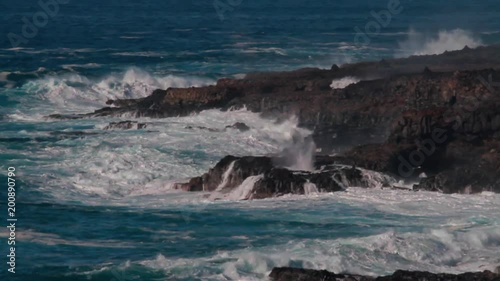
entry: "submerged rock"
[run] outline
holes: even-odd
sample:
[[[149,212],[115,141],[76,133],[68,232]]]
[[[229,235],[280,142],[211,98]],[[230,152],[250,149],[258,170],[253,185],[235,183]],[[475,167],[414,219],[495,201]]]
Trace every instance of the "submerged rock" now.
[[[225,129],[235,129],[241,131],[239,132],[244,132],[250,130],[250,127],[244,123],[241,122],[237,122],[232,125],[226,126]]]
[[[104,130],[108,130],[117,129],[123,130],[136,129],[142,129],[147,127],[147,124],[145,123],[140,123],[136,121],[131,121],[127,120],[127,121],[114,122],[108,123],[110,124],[105,127],[104,126]]]
[[[500,281],[500,275],[488,271],[478,272],[474,272],[459,274],[447,274],[441,273],[437,274],[428,272],[398,270],[392,275],[380,277],[375,277],[347,274],[337,274],[324,270],[301,269],[285,267],[277,267],[272,270],[269,276],[273,281]]]
[[[187,129],[191,130],[196,129],[205,130],[211,132],[222,132],[222,130],[213,128],[209,128],[204,126],[194,126],[188,125],[190,126],[186,126],[185,129]]]

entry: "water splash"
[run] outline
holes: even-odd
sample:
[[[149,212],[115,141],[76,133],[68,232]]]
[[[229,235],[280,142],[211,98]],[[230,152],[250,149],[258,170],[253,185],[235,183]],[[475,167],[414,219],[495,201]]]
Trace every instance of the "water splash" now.
[[[310,183],[309,181],[305,183],[304,184],[304,191],[305,195],[309,195],[318,194],[319,192],[318,188],[317,187],[314,183]]]
[[[232,161],[225,172],[224,172],[222,181],[221,182],[218,186],[215,191],[221,191],[227,184],[229,180],[229,177],[233,170],[234,166],[234,165],[236,161]]]
[[[282,165],[292,170],[310,171],[314,171],[314,158],[316,150],[316,146],[312,137],[312,132],[306,129],[300,128],[298,126],[298,118],[295,115],[283,123],[287,124],[284,127],[283,133],[288,140],[282,153],[283,161]]]
[[[407,40],[399,43],[400,49],[397,54],[398,57],[402,57],[410,55],[431,55],[444,53],[446,51],[462,50],[466,46],[471,48],[475,48],[482,45],[482,41],[478,38],[476,38],[472,32],[460,29],[449,30],[444,30],[440,31],[434,36],[417,32],[412,29],[409,32]]]
[[[355,84],[361,81],[359,78],[348,76],[349,77],[344,77],[340,79],[337,79],[333,80],[330,86],[333,89],[342,89],[352,84]]]
[[[237,201],[238,200],[245,200],[250,198],[252,192],[256,182],[260,181],[264,176],[262,175],[259,175],[255,176],[251,176],[247,178],[235,189],[226,197],[226,199],[231,200]]]

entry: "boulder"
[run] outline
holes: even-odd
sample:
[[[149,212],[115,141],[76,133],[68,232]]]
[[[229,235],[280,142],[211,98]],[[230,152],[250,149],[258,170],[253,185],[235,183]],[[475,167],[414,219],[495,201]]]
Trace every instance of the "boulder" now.
[[[206,173],[199,177],[192,178],[189,182],[176,184],[174,188],[189,191],[215,191],[227,194],[237,190],[242,189],[237,199],[259,199],[282,196],[288,194],[306,194],[343,191],[347,186],[356,186],[369,188],[378,187],[392,187],[396,181],[391,177],[375,172],[351,166],[332,164],[323,165],[321,169],[313,172],[292,170],[275,165],[281,161],[273,158],[264,156],[258,157],[248,156],[244,157],[226,156]],[[254,180],[249,183],[250,179]]]
[[[337,274],[324,270],[301,269],[285,267],[275,267],[271,272],[269,276],[273,281],[500,281],[500,275],[489,271],[477,272],[471,272],[460,274],[433,273],[418,271],[409,271],[399,270],[389,276],[375,277],[365,276],[350,274]]]
[[[244,123],[240,122],[237,122],[232,125],[229,125],[224,128],[227,129],[235,129],[240,131],[241,132],[245,132],[251,129],[250,128],[250,127]]]

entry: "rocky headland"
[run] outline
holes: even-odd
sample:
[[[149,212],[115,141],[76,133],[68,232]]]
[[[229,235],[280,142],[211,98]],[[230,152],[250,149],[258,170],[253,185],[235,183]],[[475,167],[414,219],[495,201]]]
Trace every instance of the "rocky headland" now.
[[[312,154],[312,169],[299,168],[293,169],[286,152],[270,156],[225,157],[205,174],[174,186],[185,191],[203,191],[238,192],[238,199],[257,199],[290,193],[299,194],[340,191],[349,186],[401,188],[410,185],[407,189],[437,191],[447,193],[476,193],[485,191],[500,192],[500,44],[445,53],[440,55],[422,56],[334,66],[330,69],[307,68],[289,72],[261,73],[250,73],[241,79],[219,79],[215,85],[201,87],[158,89],[146,98],[126,100],[108,100],[108,106],[91,113],[71,116],[53,115],[49,118],[88,118],[106,116],[127,116],[161,118],[188,115],[209,109],[231,110],[244,107],[276,121],[296,115],[300,125],[312,131],[312,139],[298,139],[297,144],[315,148]],[[112,124],[108,127],[131,128],[142,124],[130,123]],[[355,82],[345,87],[335,87],[342,79]],[[241,131],[249,129],[243,124],[236,124],[231,127]]]

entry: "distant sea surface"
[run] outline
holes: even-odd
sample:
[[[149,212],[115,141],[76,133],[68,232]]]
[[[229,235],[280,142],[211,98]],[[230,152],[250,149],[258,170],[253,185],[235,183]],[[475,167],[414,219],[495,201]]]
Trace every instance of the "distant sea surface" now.
[[[488,193],[468,196],[350,188],[345,192],[286,197],[256,201],[240,201],[231,196],[215,201],[201,193],[184,193],[171,190],[173,182],[204,173],[225,155],[262,155],[279,151],[289,144],[298,124],[292,119],[278,125],[245,110],[226,112],[211,110],[190,117],[135,120],[149,123],[148,129],[123,131],[102,130],[109,122],[131,119],[126,117],[58,121],[43,118],[54,113],[87,113],[103,107],[108,99],[145,97],[158,88],[210,85],[221,77],[241,77],[248,72],[289,70],[305,67],[329,68],[334,64],[441,52],[500,42],[500,3],[496,0],[474,1],[400,1],[397,14],[388,10],[396,1],[271,1],[257,0],[177,1],[114,1],[62,1],[48,13],[35,1],[1,0],[0,7],[0,181],[0,210],[3,226],[7,218],[7,168],[15,166],[17,191],[16,274],[7,273],[8,233],[4,226],[0,232],[0,280],[118,280],[264,280],[274,266],[292,266],[375,275],[388,274],[397,269],[427,270],[437,272],[461,272],[491,269],[500,263],[500,196]],[[221,129],[236,122],[246,122],[252,129],[247,132],[201,130],[197,126]]]

